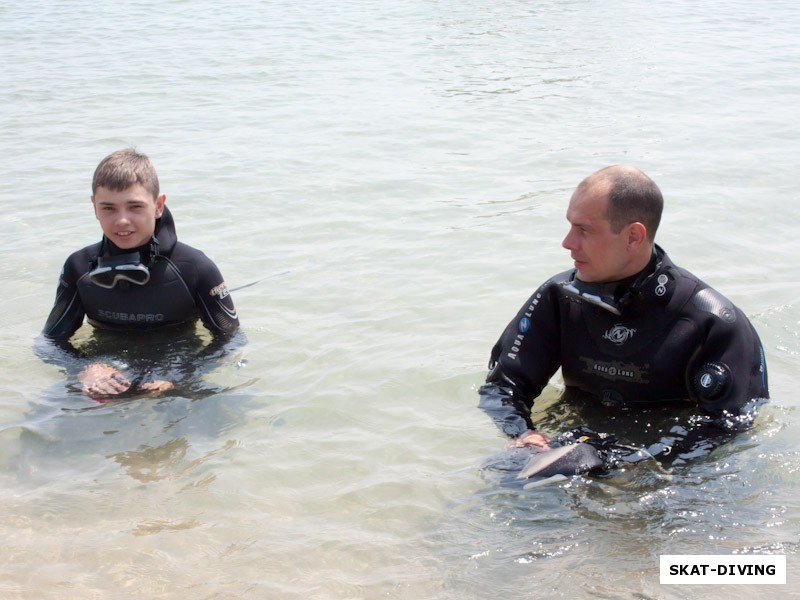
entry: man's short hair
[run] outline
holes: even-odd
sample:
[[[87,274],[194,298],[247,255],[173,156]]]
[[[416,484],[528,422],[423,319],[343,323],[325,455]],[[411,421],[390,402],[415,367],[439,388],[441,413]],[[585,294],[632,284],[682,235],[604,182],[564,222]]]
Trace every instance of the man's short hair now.
[[[648,240],[653,241],[660,222],[663,209],[663,197],[660,190],[653,180],[640,170],[633,168],[619,168],[609,167],[608,178],[609,186],[607,216],[613,232],[618,233],[626,226],[631,223],[640,222],[646,226]]]
[[[102,187],[114,191],[123,191],[136,184],[140,184],[152,195],[154,200],[158,198],[160,190],[158,178],[156,171],[148,157],[132,148],[116,151],[104,158],[97,167],[94,173],[92,184],[92,194],[96,194],[98,188]]]

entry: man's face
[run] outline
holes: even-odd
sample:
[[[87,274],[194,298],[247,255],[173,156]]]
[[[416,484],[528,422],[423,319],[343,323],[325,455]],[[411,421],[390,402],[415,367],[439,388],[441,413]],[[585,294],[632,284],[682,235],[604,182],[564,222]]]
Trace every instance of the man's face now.
[[[154,232],[156,219],[161,216],[166,198],[163,194],[155,200],[141,184],[136,184],[122,191],[114,191],[102,187],[98,188],[92,199],[96,216],[106,237],[121,249],[132,249],[149,242]]]
[[[606,218],[608,201],[607,192],[603,187],[592,186],[584,190],[576,190],[570,201],[566,217],[570,224],[570,230],[561,245],[569,250],[580,280],[589,283],[601,283],[619,280],[635,273],[631,271],[631,258],[627,248],[628,233],[626,227],[618,234],[612,233],[610,221]]]

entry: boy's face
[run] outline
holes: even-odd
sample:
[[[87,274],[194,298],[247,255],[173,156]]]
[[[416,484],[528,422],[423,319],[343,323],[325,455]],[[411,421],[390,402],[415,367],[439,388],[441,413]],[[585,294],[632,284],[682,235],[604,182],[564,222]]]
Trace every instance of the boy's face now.
[[[92,197],[92,201],[96,216],[106,237],[121,249],[132,249],[149,242],[154,232],[156,219],[161,216],[166,198],[162,193],[156,200],[151,196],[141,184],[136,184],[122,191],[115,191],[102,187],[98,188]]]

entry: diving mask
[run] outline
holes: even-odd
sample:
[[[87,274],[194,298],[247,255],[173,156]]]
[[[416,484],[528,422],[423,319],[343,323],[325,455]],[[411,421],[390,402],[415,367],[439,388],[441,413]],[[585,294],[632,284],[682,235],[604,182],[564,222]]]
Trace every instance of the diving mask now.
[[[142,263],[139,252],[128,253],[128,254],[99,257],[97,267],[88,274],[90,281],[98,286],[108,289],[115,287],[121,280],[138,285],[144,285],[150,280],[150,270]]]

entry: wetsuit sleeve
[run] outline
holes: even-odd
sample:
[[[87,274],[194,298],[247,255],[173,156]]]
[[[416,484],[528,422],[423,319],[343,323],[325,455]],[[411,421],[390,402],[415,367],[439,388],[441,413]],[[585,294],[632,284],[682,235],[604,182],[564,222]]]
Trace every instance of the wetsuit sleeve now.
[[[82,325],[85,314],[84,308],[78,294],[77,282],[81,274],[76,267],[76,260],[74,255],[66,261],[61,273],[56,294],[54,305],[44,326],[43,333],[49,339],[67,340]]]
[[[218,268],[207,256],[198,274],[198,282],[196,292],[196,300],[202,322],[211,332],[229,334],[237,330],[239,326],[238,316],[233,301],[226,284]]]
[[[709,287],[695,295],[692,301],[705,318],[701,321],[703,328],[703,343],[691,361],[687,373],[687,385],[690,395],[704,411],[713,415],[740,415],[751,401],[769,398],[767,370],[763,347],[757,334],[746,316],[727,299]]]
[[[479,405],[506,434],[513,436],[519,435],[529,429],[534,429],[530,419],[530,412],[533,402],[560,366],[560,348],[558,300],[554,287],[548,282],[536,291],[508,325],[492,350],[486,384],[481,388]]]
[[[37,337],[34,343],[34,351],[43,361],[63,368],[69,373],[77,373],[80,369],[80,362],[84,357],[83,353],[78,350],[71,344],[70,339],[73,334],[83,323],[85,312],[77,290],[77,281],[82,274],[78,266],[86,262],[81,260],[77,254],[73,254],[65,263],[59,278],[54,305],[47,319],[41,335]]]

